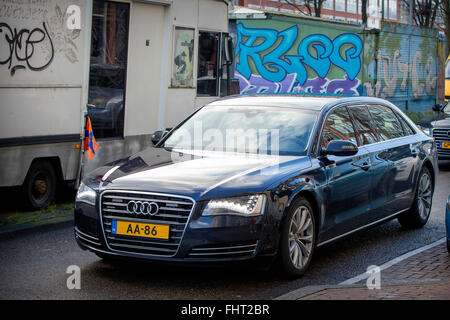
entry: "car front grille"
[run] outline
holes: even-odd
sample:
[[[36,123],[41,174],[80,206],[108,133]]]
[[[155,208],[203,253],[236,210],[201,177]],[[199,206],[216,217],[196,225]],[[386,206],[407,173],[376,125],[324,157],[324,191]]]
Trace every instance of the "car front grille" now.
[[[450,142],[450,138],[449,134],[450,132],[450,128],[436,128],[434,129],[433,130],[433,137],[435,140],[436,145],[438,153],[438,156],[443,155],[450,156],[450,149],[445,149],[441,148],[441,142],[445,141]]]
[[[257,241],[252,241],[248,242],[236,243],[231,243],[219,245],[211,246],[198,247],[192,248],[187,257],[190,258],[208,258],[221,259],[245,257],[249,257],[254,255],[257,245]]]
[[[101,194],[100,204],[100,208],[105,238],[107,244],[111,250],[116,251],[159,256],[174,256],[177,251],[184,233],[185,228],[195,203],[192,199],[186,197],[143,192],[113,191],[106,191]],[[163,225],[169,225],[169,239],[163,239],[149,238],[112,234],[111,229],[113,220],[125,221]],[[129,213],[126,207],[130,201],[155,202],[160,209],[156,215]]]

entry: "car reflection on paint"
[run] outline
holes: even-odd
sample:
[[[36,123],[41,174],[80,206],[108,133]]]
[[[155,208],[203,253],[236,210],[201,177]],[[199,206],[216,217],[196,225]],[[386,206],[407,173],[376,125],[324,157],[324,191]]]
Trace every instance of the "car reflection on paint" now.
[[[141,259],[169,263],[223,263],[235,261],[251,261],[263,266],[274,266],[286,277],[298,277],[306,271],[317,248],[349,235],[395,218],[405,227],[420,229],[429,219],[437,170],[437,153],[433,139],[425,134],[393,104],[382,99],[362,97],[350,98],[264,95],[235,97],[216,101],[201,108],[164,136],[160,133],[153,136],[162,138],[155,146],[97,169],[84,178],[77,194],[75,209],[75,236],[80,247],[91,251],[103,258]],[[226,137],[230,130],[238,130],[237,138],[245,137],[244,143],[226,144],[219,137]],[[198,135],[199,122],[203,131]],[[185,139],[187,135],[195,139]]]

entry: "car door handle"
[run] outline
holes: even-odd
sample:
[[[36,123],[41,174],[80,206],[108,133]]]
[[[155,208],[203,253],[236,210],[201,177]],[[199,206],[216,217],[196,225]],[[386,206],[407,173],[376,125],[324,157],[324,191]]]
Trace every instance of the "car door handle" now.
[[[368,162],[370,161],[361,161],[353,163],[353,165],[360,168],[365,171],[369,170],[371,166],[372,165]]]

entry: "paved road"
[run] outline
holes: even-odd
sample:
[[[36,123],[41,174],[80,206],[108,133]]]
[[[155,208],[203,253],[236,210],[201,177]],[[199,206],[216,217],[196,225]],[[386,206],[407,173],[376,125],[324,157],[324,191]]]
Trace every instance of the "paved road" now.
[[[0,240],[0,298],[53,299],[238,299],[270,299],[307,285],[337,284],[347,279],[364,272],[369,265],[380,265],[402,254],[444,237],[444,211],[446,200],[450,191],[450,162],[442,162],[440,169],[430,220],[424,228],[419,230],[403,230],[395,220],[383,225],[350,237],[318,250],[307,274],[298,280],[288,281],[280,279],[276,275],[244,268],[188,268],[160,266],[144,264],[126,264],[112,265],[102,261],[93,254],[79,249],[74,240],[71,226],[55,230],[28,234]],[[78,265],[81,269],[81,290],[68,290],[66,286],[67,275],[66,268],[70,265]]]

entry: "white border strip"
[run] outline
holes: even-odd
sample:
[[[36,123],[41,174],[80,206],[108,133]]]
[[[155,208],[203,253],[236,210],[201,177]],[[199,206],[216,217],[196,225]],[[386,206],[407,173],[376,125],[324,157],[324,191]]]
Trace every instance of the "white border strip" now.
[[[446,238],[447,237],[444,237],[432,243],[414,250],[402,255],[387,262],[380,266],[380,271],[384,270],[406,259],[419,253],[434,247],[440,244],[445,242]],[[364,273],[339,283],[339,285],[347,285],[354,284],[369,277],[370,275],[369,273],[365,272]]]

